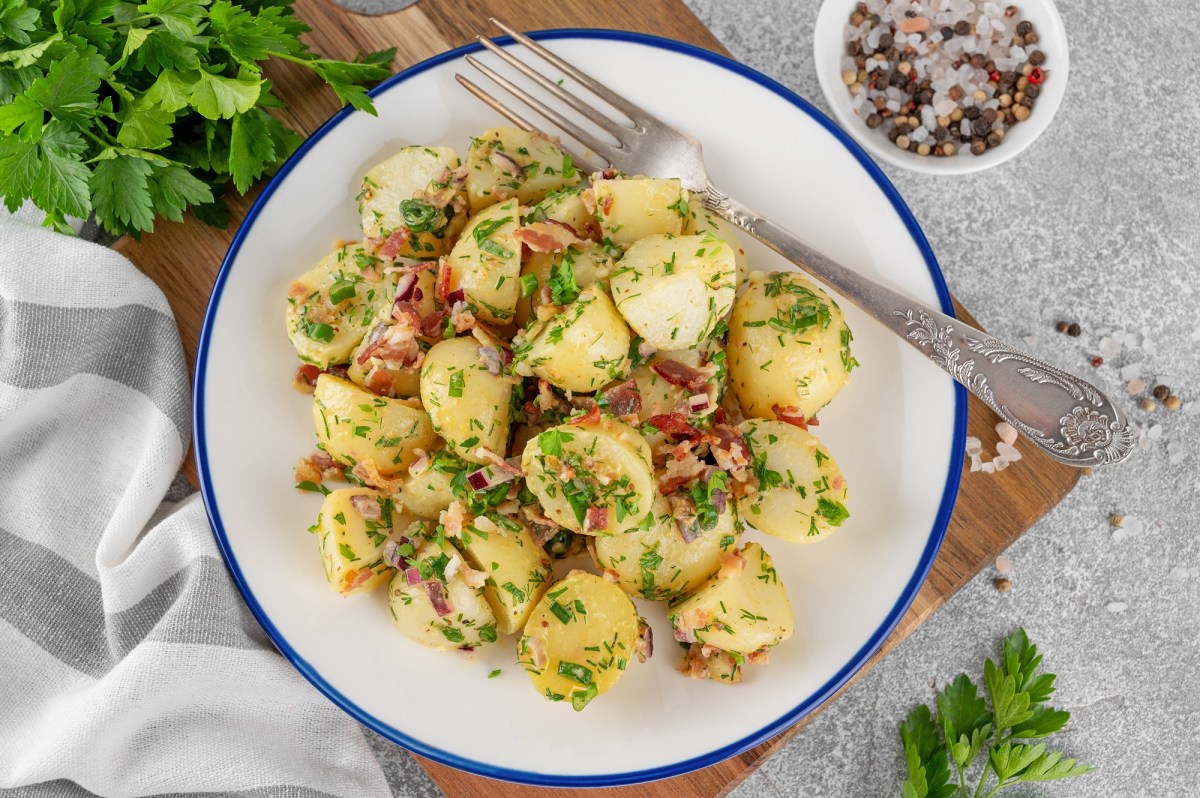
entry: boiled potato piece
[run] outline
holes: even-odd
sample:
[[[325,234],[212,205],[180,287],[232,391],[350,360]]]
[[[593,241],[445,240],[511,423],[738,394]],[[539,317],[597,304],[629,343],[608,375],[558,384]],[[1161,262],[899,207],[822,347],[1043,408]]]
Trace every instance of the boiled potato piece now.
[[[656,523],[652,507],[657,494],[649,447],[636,429],[610,418],[603,418],[597,423],[564,424],[544,431],[527,443],[521,460],[528,488],[537,497],[546,516],[556,523],[573,531],[594,535],[618,534],[640,527],[650,530]]]
[[[687,210],[687,200],[678,178],[629,178],[625,179],[603,179],[594,181],[593,186],[596,214],[603,236],[617,246],[623,248],[643,238],[654,235],[680,235]]]
[[[575,187],[561,189],[551,194],[526,212],[525,223],[553,220],[569,225],[580,238],[590,237],[589,232],[600,229],[582,199],[583,189]]]
[[[406,397],[419,395],[420,368],[393,367],[378,358],[369,358],[361,364],[358,360],[370,343],[370,332],[351,354],[347,376],[353,382],[381,395],[396,397]],[[416,275],[416,289],[413,293],[414,299],[418,290],[421,297],[412,303],[422,318],[435,312],[435,276],[432,270],[424,270]],[[383,301],[378,304],[375,315],[369,325],[369,330],[374,330],[377,325],[390,323],[397,276],[389,275],[385,282]]]
[[[565,187],[574,185],[581,180],[570,156],[564,152],[556,141],[540,133],[532,133],[508,126],[486,131],[472,140],[467,159],[468,173],[466,187],[471,210],[473,214],[494,203],[514,197],[523,204],[532,204]]]
[[[444,451],[429,452],[430,466],[419,473],[411,475],[401,488],[401,499],[406,509],[422,518],[435,519],[456,499],[452,486],[453,477],[466,465],[461,460]]]
[[[383,544],[409,531],[419,519],[374,489],[356,487],[333,490],[324,499],[315,529],[327,579],[335,590],[343,595],[371,590],[386,581],[393,569],[383,561]]]
[[[706,234],[674,237],[655,235],[637,240],[616,264],[610,276],[610,284],[615,305],[630,326],[649,344],[659,350],[678,350],[693,347],[710,336],[735,301],[735,265],[732,248],[724,241]]]
[[[377,396],[344,379],[328,374],[321,374],[317,380],[314,396],[313,417],[318,441],[322,449],[339,462],[353,467],[362,464],[366,476],[373,471],[386,479],[405,470],[417,458],[416,449],[428,450],[436,439],[429,416],[425,411],[400,400]]]
[[[767,276],[756,272],[751,275],[746,289],[734,304],[728,338],[729,365],[732,388],[746,415],[761,418],[775,418],[774,404],[810,419],[836,395],[848,381],[850,371],[858,365],[851,353],[852,336],[841,310],[829,295],[801,275],[794,273],[773,273]]]
[[[550,588],[537,604],[524,628],[524,634],[518,645],[518,656],[536,690],[551,701],[570,701],[576,711],[580,711],[594,698],[610,689],[636,654],[639,624],[637,611],[629,598],[615,585],[587,572],[576,570]]]
[[[629,330],[602,286],[592,284],[558,315],[529,327],[524,343],[514,347],[514,360],[523,373],[536,375],[565,390],[577,392],[592,392],[615,380],[625,379],[629,370],[628,352],[631,340]]]
[[[394,257],[429,259],[444,254],[463,223],[463,215],[455,213],[450,203],[429,204],[430,195],[443,191],[450,185],[451,172],[461,164],[455,150],[445,147],[408,146],[370,169],[365,175],[357,198],[363,233],[368,237],[386,238],[399,231],[407,231],[407,236]]]
[[[480,345],[474,337],[458,337],[437,342],[427,353],[421,372],[420,390],[422,402],[429,414],[435,432],[444,438],[454,453],[470,462],[487,463],[487,459],[476,454],[476,449],[482,446],[502,456],[506,450],[510,427],[513,384],[510,379],[493,375],[488,371],[479,354]]]
[[[415,585],[409,584],[404,571],[397,571],[388,586],[388,598],[393,620],[404,635],[417,642],[435,649],[471,649],[497,640],[496,619],[480,588],[468,585],[464,570],[466,564],[461,554],[450,544],[430,540],[418,549],[411,561],[422,579]]]
[[[735,226],[705,207],[701,195],[693,193],[689,195],[688,212],[684,217],[682,235],[698,235],[709,234],[726,242],[733,249],[736,271],[736,283],[739,287],[747,278],[749,274],[748,257]]]
[[[812,543],[827,537],[849,517],[845,504],[848,494],[846,482],[837,464],[822,444],[808,432],[788,423],[772,420],[749,419],[739,427],[750,450],[754,470],[760,484],[758,492],[738,499],[738,511],[743,521],[767,533],[791,542]]]
[[[731,500],[726,504],[724,512],[714,513],[711,518],[713,525],[707,529],[697,526],[692,532],[698,536],[689,542],[685,540],[676,522],[676,513],[666,497],[660,497],[654,504],[655,522],[649,530],[638,529],[619,535],[596,537],[593,542],[598,567],[615,578],[618,585],[629,595],[651,601],[670,600],[695,590],[720,568],[722,554],[735,550],[740,536]],[[717,471],[717,482],[723,481],[726,475]]]
[[[790,603],[769,556],[757,543],[747,543],[740,552],[741,564],[728,562],[693,595],[672,607],[669,619],[678,639],[710,645],[721,650],[746,655],[772,647],[791,636],[794,629],[794,619]]]
[[[529,530],[523,523],[501,516],[475,518],[461,538],[463,553],[474,568],[487,574],[484,595],[497,619],[497,630],[504,634],[512,634],[522,629],[553,576],[551,557],[534,540]]]
[[[449,291],[463,290],[466,301],[475,308],[475,315],[481,319],[503,325],[511,322],[520,293],[519,276],[521,268],[521,245],[514,236],[520,225],[520,208],[515,199],[490,206],[471,220],[449,255],[446,265],[451,270],[448,285]]]
[[[350,244],[338,248],[321,260],[317,266],[297,279],[289,286],[286,322],[288,335],[301,360],[322,368],[346,362],[355,348],[369,331],[374,317],[381,304],[387,302],[380,275],[383,261],[367,253],[359,244]]]
[[[612,260],[600,245],[589,242],[571,245],[559,253],[532,253],[526,260],[522,268],[522,295],[516,307],[516,323],[523,326],[528,322],[533,308],[533,303],[539,299],[539,287],[550,285],[550,303],[558,305],[564,305],[574,300],[580,291],[598,281],[606,279],[613,268]]]

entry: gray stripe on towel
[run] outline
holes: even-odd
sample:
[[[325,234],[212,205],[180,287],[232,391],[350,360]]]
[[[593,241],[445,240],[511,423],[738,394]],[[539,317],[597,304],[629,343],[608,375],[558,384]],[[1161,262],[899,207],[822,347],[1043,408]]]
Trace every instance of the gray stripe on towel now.
[[[31,391],[58,385],[77,373],[91,373],[119,382],[146,395],[175,424],[185,451],[190,440],[189,393],[186,371],[171,364],[182,362],[183,354],[175,321],[170,316],[145,306],[133,304],[114,308],[65,308],[0,299],[0,381]]]
[[[329,793],[307,787],[292,785],[273,785],[243,790],[215,792],[161,794],[147,798],[335,798]],[[27,786],[5,789],[0,787],[0,798],[97,798],[96,794],[69,780],[62,779]]]

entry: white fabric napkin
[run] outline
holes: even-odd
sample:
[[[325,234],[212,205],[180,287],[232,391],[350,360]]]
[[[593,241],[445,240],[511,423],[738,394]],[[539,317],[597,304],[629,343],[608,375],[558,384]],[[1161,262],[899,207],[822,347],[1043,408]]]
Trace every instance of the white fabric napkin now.
[[[191,395],[177,328],[161,291],[125,259],[109,249],[10,220],[0,218],[0,792],[45,796],[98,794],[117,797],[216,791],[252,796],[381,796],[391,792],[360,726],[308,685],[272,648],[238,595],[220,558],[198,495],[174,505],[161,503],[189,445]]]

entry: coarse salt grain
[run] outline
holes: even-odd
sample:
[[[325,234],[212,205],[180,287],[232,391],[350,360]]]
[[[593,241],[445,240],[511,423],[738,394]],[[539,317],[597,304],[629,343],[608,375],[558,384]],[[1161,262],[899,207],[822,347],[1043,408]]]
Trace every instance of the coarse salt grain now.
[[[1106,604],[1106,609],[1111,613],[1124,613],[1128,608],[1128,603],[1123,601],[1113,601]]]
[[[1127,386],[1127,390],[1130,395],[1136,395],[1142,393],[1146,387],[1144,381],[1140,378],[1136,377],[1128,381]]]
[[[1098,346],[1099,353],[1107,359],[1115,358],[1120,352],[1122,348],[1122,343],[1110,337],[1104,337],[1100,339]]]
[[[1141,519],[1136,516],[1130,515],[1125,515],[1122,528],[1126,531],[1127,535],[1133,536],[1142,532],[1144,525]]]
[[[995,559],[995,567],[998,573],[1002,575],[1010,575],[1013,571],[1013,565],[1011,561],[1007,556],[1002,554]]]
[[[981,469],[983,473],[993,473],[997,470],[994,462],[986,462],[982,464]]]
[[[997,455],[1006,459],[1010,462],[1016,462],[1022,459],[1022,455],[1014,446],[1003,441],[997,443]]]
[[[1127,381],[1139,376],[1142,374],[1143,366],[1142,362],[1136,362],[1125,365],[1121,368],[1120,373],[1121,379]]]
[[[1007,468],[1010,463],[1008,459],[1002,456],[996,456],[991,462],[992,467],[993,466],[995,471],[1001,471]]]
[[[1162,437],[1163,429],[1160,424],[1154,423],[1147,428],[1147,437],[1151,440],[1156,440]]]
[[[980,439],[974,436],[967,436],[965,443],[965,450],[968,455],[973,456],[979,456],[982,452],[982,444]]]
[[[1018,432],[1012,425],[1005,421],[1001,421],[996,425],[995,430],[1002,441],[1010,445],[1014,444],[1018,438]]]
[[[1111,535],[1111,538],[1113,542],[1119,543],[1125,540],[1128,536],[1128,531],[1122,527],[1114,530]]]

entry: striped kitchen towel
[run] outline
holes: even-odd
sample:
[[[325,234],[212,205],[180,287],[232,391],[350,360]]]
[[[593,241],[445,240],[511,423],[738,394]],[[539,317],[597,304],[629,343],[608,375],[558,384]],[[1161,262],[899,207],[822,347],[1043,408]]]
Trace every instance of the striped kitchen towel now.
[[[161,503],[188,447],[190,396],[178,332],[163,294],[123,257],[104,247],[0,218],[0,795],[136,796],[215,791],[252,796],[375,796],[391,794],[382,770],[359,726],[310,687],[272,648],[236,592],[222,564],[197,495],[174,506]]]

